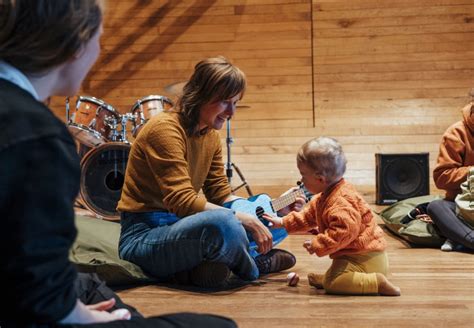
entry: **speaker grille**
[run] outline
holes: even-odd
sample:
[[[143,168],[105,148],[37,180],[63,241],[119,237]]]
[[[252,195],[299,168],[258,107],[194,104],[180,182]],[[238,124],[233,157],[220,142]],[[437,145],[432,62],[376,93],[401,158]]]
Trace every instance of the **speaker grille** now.
[[[429,153],[418,153],[414,154],[376,154],[376,204],[390,204],[408,198],[429,194]]]

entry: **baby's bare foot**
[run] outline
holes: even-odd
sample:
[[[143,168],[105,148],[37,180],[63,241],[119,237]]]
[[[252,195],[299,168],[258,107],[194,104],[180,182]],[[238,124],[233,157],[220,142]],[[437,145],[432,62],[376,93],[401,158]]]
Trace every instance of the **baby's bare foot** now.
[[[379,273],[377,273],[378,293],[383,296],[400,296],[401,292],[400,288],[392,284],[383,274]]]
[[[309,273],[308,275],[308,279],[309,285],[310,285],[318,289],[323,289],[323,275],[314,273]]]

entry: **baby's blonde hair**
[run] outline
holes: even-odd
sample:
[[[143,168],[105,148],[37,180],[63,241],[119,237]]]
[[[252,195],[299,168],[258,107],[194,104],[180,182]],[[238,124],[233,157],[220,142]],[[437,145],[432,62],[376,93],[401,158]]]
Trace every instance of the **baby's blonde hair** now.
[[[325,177],[328,182],[332,182],[342,178],[346,170],[346,165],[347,161],[341,146],[337,141],[338,140],[328,137],[319,137],[310,140],[303,144],[297,154],[297,161],[306,165],[312,169],[314,173]]]

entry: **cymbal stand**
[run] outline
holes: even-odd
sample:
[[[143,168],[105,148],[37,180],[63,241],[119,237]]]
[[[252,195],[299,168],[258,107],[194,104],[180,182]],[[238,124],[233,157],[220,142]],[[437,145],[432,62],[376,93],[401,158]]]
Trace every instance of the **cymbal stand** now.
[[[231,137],[230,130],[230,119],[228,119],[227,122],[226,130],[227,134],[226,138],[227,154],[227,161],[225,165],[226,169],[226,173],[228,180],[229,184],[231,184],[231,182],[233,175],[233,169],[234,167],[236,171],[242,182],[238,187],[232,188],[232,193],[233,193],[240,188],[245,186],[246,190],[249,195],[249,196],[253,196],[253,194],[248,184],[239,168],[231,161],[231,145],[233,142],[233,138]]]

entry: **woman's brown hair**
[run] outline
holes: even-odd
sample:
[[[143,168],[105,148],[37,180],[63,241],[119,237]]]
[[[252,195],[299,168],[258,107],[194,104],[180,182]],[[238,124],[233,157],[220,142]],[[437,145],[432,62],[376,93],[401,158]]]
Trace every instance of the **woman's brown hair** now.
[[[193,74],[183,89],[183,93],[178,102],[178,109],[180,113],[180,119],[188,135],[190,136],[196,133],[196,129],[199,123],[200,109],[206,104],[231,98],[240,93],[242,98],[246,88],[246,78],[244,73],[237,67],[232,64],[224,57],[218,56],[219,57],[210,58],[200,61],[196,66]]]

